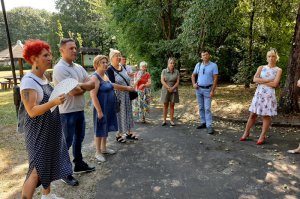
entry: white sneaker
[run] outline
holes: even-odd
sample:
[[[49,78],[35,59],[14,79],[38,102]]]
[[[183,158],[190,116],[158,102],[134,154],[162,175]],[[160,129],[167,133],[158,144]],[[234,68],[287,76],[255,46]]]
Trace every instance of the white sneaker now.
[[[54,194],[50,194],[46,195],[42,195],[41,199],[63,199],[65,198],[59,197],[58,197]]]
[[[103,151],[102,154],[107,154],[112,155],[116,153],[117,152],[112,149],[108,148],[107,147],[106,151]]]
[[[105,162],[106,161],[105,157],[101,154],[96,153],[95,157],[98,162]]]

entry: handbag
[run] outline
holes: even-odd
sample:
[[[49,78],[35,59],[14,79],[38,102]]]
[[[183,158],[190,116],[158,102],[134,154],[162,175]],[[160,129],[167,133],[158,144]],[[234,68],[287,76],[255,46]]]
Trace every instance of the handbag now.
[[[138,93],[135,91],[129,91],[129,94],[130,100],[133,100],[137,98],[138,97]],[[115,70],[118,74],[121,78],[122,77],[125,82],[126,82],[127,86],[130,86],[126,79],[117,71]]]
[[[138,97],[138,93],[135,91],[130,91],[129,94],[130,100],[133,100],[137,98]]]

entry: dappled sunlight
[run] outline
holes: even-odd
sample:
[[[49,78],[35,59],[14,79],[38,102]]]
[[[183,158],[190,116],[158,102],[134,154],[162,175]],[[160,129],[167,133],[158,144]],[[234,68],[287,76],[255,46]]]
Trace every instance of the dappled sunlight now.
[[[278,169],[277,170],[286,172],[291,174],[292,173],[296,172],[298,170],[298,166],[296,165],[285,164],[281,162],[275,162],[274,164],[274,168]]]
[[[19,165],[13,167],[10,172],[6,172],[2,174],[1,175],[0,198],[9,198],[9,196],[13,195],[18,192],[20,192],[25,179],[26,174],[28,167],[28,163],[26,162]]]
[[[285,195],[283,199],[298,199],[298,197],[297,196],[289,195]]]
[[[242,195],[237,198],[240,199],[257,199],[259,198],[255,196],[250,194],[249,195],[245,194],[242,194]]]
[[[0,100],[0,106],[3,106],[11,104],[11,102],[6,102],[8,101],[4,102],[6,101],[1,102]]]
[[[278,183],[279,181],[278,177],[280,177],[278,175],[280,174],[276,173],[276,174],[272,172],[268,172],[266,175],[264,180],[266,181],[264,182],[274,183]]]

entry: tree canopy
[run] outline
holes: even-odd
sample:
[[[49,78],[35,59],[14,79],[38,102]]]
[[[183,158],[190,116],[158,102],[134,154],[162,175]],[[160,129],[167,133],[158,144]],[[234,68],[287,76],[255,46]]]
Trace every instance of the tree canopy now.
[[[7,12],[12,42],[19,40],[25,41],[30,38],[39,38],[47,41],[51,44],[55,59],[59,57],[57,45],[62,37],[71,37],[75,39],[79,47],[90,47],[99,48],[103,54],[108,54],[111,47],[119,49],[126,56],[132,65],[144,60],[150,64],[149,69],[153,77],[154,87],[160,87],[160,71],[167,66],[167,58],[171,56],[177,58],[177,67],[192,71],[195,65],[199,61],[199,52],[203,49],[209,49],[212,55],[212,60],[218,63],[220,80],[226,82],[241,83],[248,87],[258,66],[266,64],[266,52],[271,48],[276,48],[281,58],[278,64],[283,70],[282,86],[289,87],[294,99],[298,98],[297,89],[291,90],[291,83],[295,88],[295,79],[285,77],[291,76],[297,78],[294,74],[299,74],[299,67],[294,70],[287,69],[293,56],[290,56],[295,38],[297,12],[300,5],[298,0],[215,0],[206,1],[192,0],[55,0],[58,13],[50,13],[46,11],[23,7],[14,9]],[[7,47],[5,31],[0,31],[0,50]],[[2,16],[0,16],[0,25],[4,27]]]

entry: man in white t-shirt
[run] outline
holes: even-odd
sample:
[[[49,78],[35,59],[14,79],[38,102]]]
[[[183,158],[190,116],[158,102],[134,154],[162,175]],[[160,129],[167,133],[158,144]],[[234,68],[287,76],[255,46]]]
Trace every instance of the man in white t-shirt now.
[[[58,63],[54,66],[53,75],[53,80],[55,85],[67,78],[71,78],[76,79],[79,83],[79,85],[69,93],[66,97],[65,103],[59,106],[59,109],[61,117],[62,127],[68,149],[72,146],[73,152],[74,173],[90,172],[95,170],[95,167],[91,167],[86,163],[83,160],[81,149],[85,134],[84,99],[84,95],[85,91],[90,91],[95,87],[94,82],[90,80],[88,74],[82,66],[73,62],[76,58],[77,54],[77,49],[76,44],[74,40],[69,38],[61,39],[60,46],[60,52],[62,57]],[[72,176],[68,176],[61,180],[70,185],[74,186],[78,185],[78,181]]]

